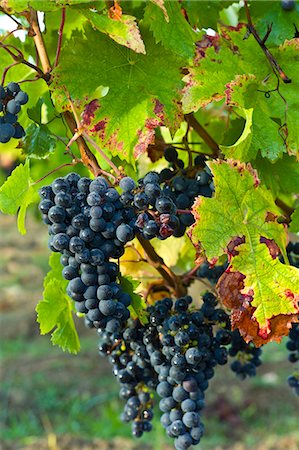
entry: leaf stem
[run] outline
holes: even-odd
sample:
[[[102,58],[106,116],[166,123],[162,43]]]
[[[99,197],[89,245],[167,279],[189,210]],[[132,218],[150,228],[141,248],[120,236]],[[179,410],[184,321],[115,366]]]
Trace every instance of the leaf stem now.
[[[63,31],[65,22],[66,12],[66,8],[64,7],[61,12],[61,20],[60,27],[58,33],[58,39],[57,48],[54,65],[54,69],[58,64],[61,50],[62,43]]]

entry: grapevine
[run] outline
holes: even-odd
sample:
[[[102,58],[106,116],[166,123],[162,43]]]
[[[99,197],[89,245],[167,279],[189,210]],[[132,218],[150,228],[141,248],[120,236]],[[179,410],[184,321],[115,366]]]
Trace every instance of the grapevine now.
[[[121,420],[131,424],[132,435],[137,438],[151,431],[155,405],[159,411],[161,425],[177,450],[184,450],[200,443],[204,434],[203,412],[211,379],[226,363],[240,380],[255,376],[262,362],[264,348],[272,341],[286,340],[286,355],[295,368],[287,380],[295,395],[299,395],[298,348],[299,335],[298,136],[296,80],[298,33],[290,24],[296,22],[297,4],[291,1],[273,2],[274,13],[266,11],[263,5],[240,4],[234,18],[215,1],[216,18],[202,12],[208,6],[200,2],[145,2],[137,7],[133,2],[102,2],[97,9],[88,2],[50,2],[45,9],[46,33],[42,28],[34,0],[21,5],[9,0],[1,3],[1,13],[18,27],[0,37],[2,82],[0,89],[0,132],[1,152],[14,155],[21,161],[0,188],[0,210],[5,214],[17,214],[19,232],[26,234],[25,217],[28,206],[33,204],[47,229],[50,270],[45,278],[43,298],[36,308],[41,334],[52,333],[51,342],[72,353],[78,353],[80,344],[73,318],[74,313],[98,336],[99,356],[106,358],[119,385],[119,396],[124,402]],[[56,23],[47,22],[48,12],[56,14]],[[21,30],[26,34],[25,44],[15,34]],[[273,25],[267,22],[275,14]]]

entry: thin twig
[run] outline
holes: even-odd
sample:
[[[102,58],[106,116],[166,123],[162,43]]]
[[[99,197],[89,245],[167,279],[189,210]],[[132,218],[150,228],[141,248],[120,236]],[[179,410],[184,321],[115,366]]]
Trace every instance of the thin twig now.
[[[64,167],[69,166],[73,166],[77,164],[78,162],[77,160],[70,163],[66,163],[61,165],[54,169],[38,180],[33,183],[33,185],[37,184],[46,178],[50,175],[54,173]]]
[[[0,6],[0,11],[6,15],[17,24],[19,29],[22,28],[24,28],[23,25],[19,22],[11,15],[7,12],[6,12],[4,8]]]
[[[9,69],[17,65],[18,63],[19,65],[19,62],[15,62],[5,68],[2,75],[1,85],[3,86],[4,84],[6,75]]]
[[[82,136],[79,136],[76,141],[80,152],[83,164],[97,177],[101,170],[96,159],[96,158],[89,148]],[[73,116],[69,111],[65,111],[62,115],[72,133],[76,133],[76,123]]]
[[[28,61],[24,59],[22,52],[18,50],[15,46],[9,45],[7,45],[0,43],[0,48],[2,48],[6,51],[8,52],[15,62],[23,64],[29,67],[37,72],[41,78],[45,79],[47,81],[49,80],[49,76],[48,74],[44,74],[42,70],[38,67]],[[16,55],[7,47],[11,47],[15,49],[18,53],[18,55]]]
[[[14,33],[20,29],[18,26],[17,28],[9,32],[1,39],[0,43],[3,43],[10,35]]]
[[[102,157],[110,166],[114,171],[117,176],[120,176],[121,174],[118,168],[117,167],[104,152],[96,143],[84,130],[82,134],[86,140],[95,148]]]
[[[263,51],[269,62],[271,66],[273,71],[278,73],[279,77],[283,80],[284,83],[291,83],[292,80],[286,75],[272,54],[268,49],[265,44],[266,41],[271,31],[272,26],[268,27],[265,37],[261,39],[254,26],[252,22],[247,0],[244,0],[244,4],[248,23],[247,26],[248,30],[254,37]]]
[[[185,119],[187,122],[203,140],[209,147],[212,151],[212,154],[208,155],[212,158],[217,158],[221,152],[219,147],[218,145],[206,130],[202,127],[192,113],[185,115]]]
[[[61,49],[62,43],[63,31],[65,22],[66,12],[66,8],[64,7],[61,12],[61,22],[60,27],[58,33],[58,39],[56,55],[54,64],[54,68],[58,65]]]

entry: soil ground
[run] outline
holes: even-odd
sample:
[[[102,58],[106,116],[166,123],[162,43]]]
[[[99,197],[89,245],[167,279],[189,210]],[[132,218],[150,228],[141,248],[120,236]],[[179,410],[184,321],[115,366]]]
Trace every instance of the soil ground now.
[[[119,417],[122,406],[118,398],[118,387],[110,372],[109,364],[97,355],[97,339],[94,331],[85,329],[81,320],[77,320],[78,329],[82,344],[81,352],[76,356],[69,355],[51,346],[49,336],[40,336],[35,319],[35,306],[41,297],[43,277],[47,270],[47,233],[44,227],[32,218],[28,220],[28,234],[22,237],[17,233],[15,218],[0,216],[0,294],[1,368],[0,412],[1,430],[0,449],[5,450],[168,450],[173,449],[170,439],[166,438],[160,426],[157,412],[153,432],[137,441],[130,438],[130,427],[121,423]],[[206,433],[198,449],[204,450],[299,450],[299,402],[285,383],[293,368],[288,361],[284,345],[269,345],[264,353],[264,363],[256,378],[242,382],[237,380],[228,367],[219,370],[207,394],[207,405],[204,415]]]

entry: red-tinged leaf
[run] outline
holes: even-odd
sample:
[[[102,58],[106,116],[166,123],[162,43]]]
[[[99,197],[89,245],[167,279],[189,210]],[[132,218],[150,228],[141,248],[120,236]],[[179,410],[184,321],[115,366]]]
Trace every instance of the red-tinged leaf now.
[[[145,54],[146,52],[144,44],[135,17],[133,16],[123,14],[120,6],[116,3],[114,7],[110,8],[108,15],[102,12],[98,13],[90,10],[83,10],[82,13],[91,23],[94,27],[103,33],[107,34],[108,36],[116,42],[135,51],[135,52]]]
[[[193,208],[196,221],[189,234],[196,247],[204,250],[209,261],[213,262],[225,253],[229,256],[230,267],[226,271],[231,272],[222,276],[218,284],[218,291],[222,302],[232,309],[232,319],[234,326],[239,328],[242,335],[247,339],[255,342],[277,340],[287,333],[289,323],[299,314],[299,269],[281,263],[277,257],[280,252],[285,256],[286,236],[286,228],[277,222],[279,211],[270,193],[261,185],[256,172],[250,166],[231,161],[219,162],[208,163],[214,175],[215,198],[198,198]],[[250,329],[250,334],[247,330],[251,319],[255,327]],[[278,327],[279,317],[281,317],[285,326]]]
[[[112,155],[129,162],[134,166],[137,158],[153,141],[156,128],[163,124],[169,127],[174,132],[180,125],[183,118],[180,100],[180,91],[183,86],[181,71],[184,60],[156,43],[150,32],[145,28],[142,33],[146,44],[147,54],[138,54],[120,46],[103,34],[86,26],[85,36],[74,34],[61,54],[62,64],[57,67],[52,85],[55,90],[58,108],[67,90],[81,113],[84,108],[87,121],[92,120],[87,130],[100,147],[111,151]],[[95,100],[97,89],[102,86],[108,88],[105,95],[98,99],[99,107],[94,109],[95,103],[86,107],[91,101]],[[82,66],[89,68],[84,74],[84,83],[81,82],[82,72]],[[81,99],[85,99],[85,105],[77,103]],[[81,68],[75,63],[78,58],[81,62]],[[57,93],[61,94],[62,98],[58,97]]]
[[[292,323],[298,322],[298,313],[285,315],[281,314],[272,318],[264,328],[260,328],[258,323],[254,316],[256,308],[251,305],[252,297],[241,293],[244,287],[244,282],[245,276],[239,272],[225,272],[220,278],[217,285],[217,291],[223,305],[232,310],[231,319],[232,329],[238,329],[246,342],[252,341],[258,347],[268,342],[273,341],[280,342],[283,336],[288,335]]]

